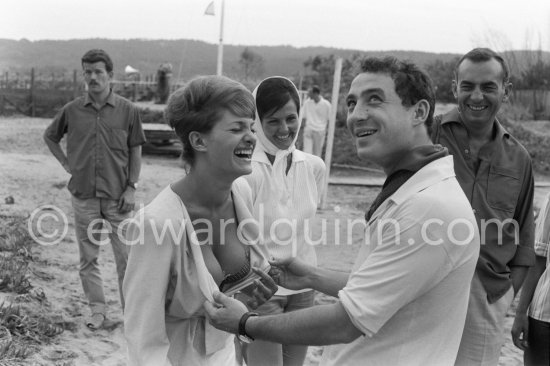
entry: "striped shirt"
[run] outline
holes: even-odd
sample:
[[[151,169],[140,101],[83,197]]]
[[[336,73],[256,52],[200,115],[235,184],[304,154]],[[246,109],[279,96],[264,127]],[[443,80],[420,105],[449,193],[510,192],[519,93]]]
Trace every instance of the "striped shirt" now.
[[[247,180],[252,190],[254,209],[254,216],[258,221],[262,229],[262,237],[271,257],[279,260],[296,257],[312,265],[318,265],[314,247],[318,238],[311,233],[311,229],[324,186],[326,169],[324,163],[319,157],[296,150],[292,154],[292,164],[283,181],[276,179],[272,176],[272,166],[264,152],[260,150],[255,150],[252,159],[253,170],[251,174],[241,177]],[[278,295],[285,296],[302,291],[293,291],[279,287]],[[282,182],[282,186],[277,186],[276,181]]]
[[[546,322],[550,322],[550,257],[549,253],[550,249],[550,195],[548,195],[545,200],[539,214],[536,225],[535,236],[535,254],[542,257],[546,257],[546,269],[541,276],[536,287],[529,309],[529,316],[534,319]]]

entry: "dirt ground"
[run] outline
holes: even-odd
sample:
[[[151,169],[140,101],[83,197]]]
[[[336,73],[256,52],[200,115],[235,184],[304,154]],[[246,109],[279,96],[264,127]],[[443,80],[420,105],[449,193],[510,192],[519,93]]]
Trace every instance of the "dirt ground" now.
[[[69,177],[49,152],[42,141],[42,134],[49,121],[45,119],[17,118],[0,118],[0,215],[30,217],[39,208],[50,205],[60,208],[59,212],[51,208],[46,210],[61,219],[66,216],[66,225],[50,216],[45,222],[50,230],[68,228],[67,234],[56,245],[35,245],[30,279],[35,288],[42,288],[48,302],[48,307],[65,325],[66,330],[48,345],[44,345],[29,360],[35,364],[53,365],[125,365],[125,345],[113,257],[110,248],[102,247],[101,262],[109,308],[108,316],[110,328],[92,332],[83,325],[88,312],[78,274],[78,250],[75,240],[70,195],[65,186]],[[337,218],[347,217],[360,220],[364,212],[377,193],[378,189],[351,186],[334,186],[330,185],[326,208],[319,211],[316,223],[318,235],[326,235],[329,244],[338,232],[344,244],[318,245],[317,250],[320,266],[345,271],[349,270],[362,240],[361,225],[356,225],[349,231],[344,224],[339,227],[335,224]],[[144,156],[139,188],[137,196],[140,203],[147,203],[163,188],[183,173],[178,159],[169,157]],[[522,365],[520,352],[512,345],[508,336],[500,365]],[[306,365],[317,365],[323,347],[310,347]],[[317,295],[317,303],[326,303],[334,300],[322,295]],[[4,199],[12,195],[15,204],[4,204]],[[547,190],[537,190],[537,201],[541,199]],[[509,317],[507,323],[508,330],[514,318]],[[10,298],[11,294],[1,294],[0,298]],[[357,174],[371,174],[364,171]]]

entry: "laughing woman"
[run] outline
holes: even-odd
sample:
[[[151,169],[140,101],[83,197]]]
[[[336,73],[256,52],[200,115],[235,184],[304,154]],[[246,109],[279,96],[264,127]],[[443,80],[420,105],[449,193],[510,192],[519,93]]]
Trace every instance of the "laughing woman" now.
[[[276,285],[270,278],[254,268],[266,266],[266,256],[262,245],[248,245],[258,238],[257,225],[243,225],[253,220],[251,189],[245,181],[235,179],[252,171],[251,157],[256,141],[252,130],[255,107],[253,97],[242,85],[225,77],[209,76],[195,79],[170,97],[165,113],[165,117],[183,143],[183,157],[189,171],[184,177],[168,186],[144,208],[138,212],[128,231],[128,244],[132,245],[123,287],[126,304],[124,317],[125,335],[128,346],[129,365],[236,365],[234,337],[230,334],[216,330],[205,319],[202,303],[229,283],[237,283],[252,271],[261,274],[262,280],[256,283],[252,301],[262,302],[276,291]]]
[[[319,157],[295,149],[295,143],[300,127],[300,101],[297,89],[291,81],[282,77],[272,77],[262,81],[254,91],[257,112],[255,128],[258,141],[252,159],[253,173],[244,177],[252,189],[254,204],[254,214],[259,222],[263,224],[263,236],[271,257],[277,260],[283,260],[296,256],[309,264],[316,265],[316,256],[311,240],[310,221],[315,215],[324,185],[326,167]],[[307,346],[283,345],[261,341],[256,341],[246,346],[247,365],[251,366],[262,365],[302,365],[306,356]],[[273,314],[287,312],[313,306],[313,290],[293,291],[280,287],[276,295],[256,310],[262,314]]]

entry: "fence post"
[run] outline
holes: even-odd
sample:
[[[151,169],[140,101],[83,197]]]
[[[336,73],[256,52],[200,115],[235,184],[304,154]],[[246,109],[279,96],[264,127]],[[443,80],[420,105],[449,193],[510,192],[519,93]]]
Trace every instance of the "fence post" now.
[[[30,111],[31,117],[35,117],[35,108],[34,101],[35,73],[35,69],[33,68],[31,68],[31,72],[30,89]]]
[[[326,167],[326,178],[325,185],[323,188],[323,193],[320,204],[321,209],[325,209],[327,201],[328,188],[332,158],[332,154],[334,135],[335,124],[338,105],[343,59],[340,57],[335,60],[335,67],[333,81],[331,111],[329,121],[327,135],[327,141],[324,160]]]

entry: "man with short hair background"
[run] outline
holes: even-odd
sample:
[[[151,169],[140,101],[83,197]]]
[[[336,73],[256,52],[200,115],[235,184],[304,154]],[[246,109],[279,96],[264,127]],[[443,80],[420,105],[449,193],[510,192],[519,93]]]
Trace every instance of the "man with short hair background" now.
[[[283,287],[293,289],[310,288],[339,298],[332,304],[320,305],[279,315],[261,316],[248,311],[241,303],[220,293],[214,295],[215,303],[205,302],[205,308],[213,325],[220,329],[238,334],[245,342],[255,338],[286,344],[333,345],[324,349],[321,365],[451,365],[455,361],[465,320],[471,281],[479,252],[479,233],[471,207],[455,177],[452,158],[442,146],[432,144],[429,135],[435,102],[433,86],[428,76],[413,64],[389,57],[382,59],[370,58],[363,61],[359,75],[352,82],[347,99],[348,113],[347,124],[360,157],[371,161],[382,167],[387,175],[383,188],[366,214],[367,226],[365,237],[350,274],[311,266],[295,259],[289,263],[279,263],[272,273]]]
[[[453,91],[459,106],[444,115],[435,117],[432,135],[433,141],[447,147],[454,158],[455,169],[458,181],[470,202],[481,232],[481,249],[472,286],[466,323],[456,365],[497,365],[504,338],[504,323],[507,310],[523,282],[529,266],[534,265],[534,226],[533,209],[534,181],[530,156],[524,147],[501,125],[496,116],[503,103],[508,101],[512,86],[509,80],[509,70],[504,59],[492,50],[485,48],[476,48],[464,55],[457,63],[453,83]]]
[[[68,187],[71,194],[75,220],[75,229],[80,255],[80,278],[92,313],[85,324],[92,330],[101,328],[105,320],[107,309],[98,259],[101,242],[100,230],[108,232],[112,246],[117,270],[121,303],[124,309],[124,301],[121,288],[128,256],[128,249],[123,241],[126,227],[122,224],[134,208],[135,197],[141,166],[141,146],[145,141],[138,108],[129,101],[115,94],[109,86],[113,76],[113,63],[106,51],[94,49],[87,52],[81,59],[84,78],[88,88],[87,93],[64,106],[55,117],[45,132],[44,139],[48,147],[54,156],[71,176]],[[60,141],[67,134],[67,148],[66,154],[60,146]]]
[[[325,143],[326,131],[330,116],[331,104],[325,99],[321,95],[319,86],[313,85],[309,91],[308,96],[310,97],[304,102],[303,109],[303,122],[304,126],[303,139],[303,151],[307,153],[322,157],[322,151]]]

